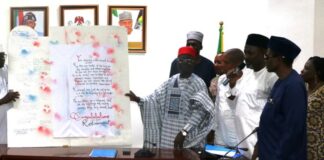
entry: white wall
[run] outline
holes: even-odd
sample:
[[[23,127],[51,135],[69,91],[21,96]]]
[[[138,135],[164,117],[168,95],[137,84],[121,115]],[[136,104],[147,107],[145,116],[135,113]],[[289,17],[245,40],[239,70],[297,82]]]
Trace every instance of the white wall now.
[[[314,12],[315,0],[242,0],[188,0],[184,1],[166,0],[112,0],[108,1],[98,0],[72,0],[64,1],[42,0],[30,0],[26,1],[16,0],[1,0],[0,8],[3,14],[0,14],[0,18],[4,23],[0,28],[0,44],[4,44],[4,50],[6,50],[6,41],[9,31],[10,23],[9,18],[10,7],[17,6],[49,6],[49,26],[58,26],[59,22],[59,5],[72,5],[99,4],[99,25],[107,25],[107,11],[108,5],[147,5],[147,50],[146,54],[129,54],[130,80],[130,87],[134,92],[140,96],[144,96],[150,93],[164,81],[168,78],[169,71],[171,62],[176,56],[178,48],[185,45],[186,37],[186,33],[191,30],[199,30],[205,34],[203,45],[204,47],[201,54],[212,60],[217,50],[219,21],[224,21],[224,46],[225,50],[233,47],[243,49],[245,43],[246,37],[249,33],[259,33],[268,36],[274,35],[286,37],[297,43],[303,50],[295,62],[294,67],[297,71],[301,70],[308,57],[313,56],[314,50]],[[142,143],[142,127],[140,115],[138,108],[136,104],[131,104],[131,117],[133,129],[133,147],[141,147]],[[323,9],[323,1],[321,7]]]
[[[316,0],[315,3],[315,13],[314,38],[314,53],[315,55],[323,57],[324,53],[324,16],[324,1],[322,0]]]

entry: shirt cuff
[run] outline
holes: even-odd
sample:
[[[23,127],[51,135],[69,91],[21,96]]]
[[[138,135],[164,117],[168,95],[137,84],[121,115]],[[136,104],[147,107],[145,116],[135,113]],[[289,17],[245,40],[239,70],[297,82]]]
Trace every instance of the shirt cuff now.
[[[138,103],[139,106],[144,106],[144,99],[142,98],[140,98],[140,101]]]
[[[192,129],[193,125],[189,124],[186,124],[183,129],[184,130],[187,132],[188,132]]]

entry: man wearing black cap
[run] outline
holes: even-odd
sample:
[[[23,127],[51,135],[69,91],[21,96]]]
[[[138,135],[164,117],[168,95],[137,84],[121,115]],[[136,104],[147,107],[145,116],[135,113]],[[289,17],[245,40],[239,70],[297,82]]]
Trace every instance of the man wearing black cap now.
[[[258,152],[258,156],[260,160],[306,160],[306,124],[307,94],[304,82],[300,76],[292,67],[292,63],[301,51],[299,47],[288,39],[281,37],[272,36],[269,41],[268,46],[268,50],[264,57],[266,62],[266,67],[269,72],[275,72],[279,78],[274,85],[268,98],[267,102],[261,115],[258,132],[258,144],[257,142]],[[257,154],[255,154],[252,159],[256,158]]]
[[[267,46],[269,41],[269,38],[259,34],[250,34],[247,38],[244,50],[245,60],[247,68],[243,68],[243,76],[241,77],[243,85],[238,89],[240,93],[237,97],[235,114],[236,116],[235,120],[238,139],[240,140],[249,135],[255,128],[259,126],[259,121],[261,113],[269,95],[273,85],[278,78],[275,73],[268,72],[265,66],[264,56],[267,50]],[[246,157],[251,158],[255,145],[257,141],[257,135],[253,133],[249,138],[242,142],[239,147],[244,148],[248,148],[248,151],[243,153]]]

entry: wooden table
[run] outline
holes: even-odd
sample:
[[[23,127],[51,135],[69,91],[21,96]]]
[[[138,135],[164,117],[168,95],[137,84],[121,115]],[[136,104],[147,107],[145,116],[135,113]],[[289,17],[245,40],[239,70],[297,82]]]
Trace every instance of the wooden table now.
[[[98,160],[103,159],[108,159],[106,158],[98,158],[88,157],[93,148],[97,148],[104,149],[104,148],[109,149],[109,147],[51,147],[29,148],[7,148],[6,145],[0,145],[0,152],[1,160],[60,160],[87,160],[94,159]],[[142,159],[146,160],[150,159],[157,160],[199,160],[199,156],[194,152],[188,149],[177,150],[175,149],[155,149],[151,150],[157,155],[151,158],[134,158],[134,153],[140,149],[138,148],[130,148],[131,154],[129,155],[123,155],[123,148],[117,148],[117,154],[116,158],[111,158],[114,159],[123,160],[123,159],[127,160],[134,159]]]

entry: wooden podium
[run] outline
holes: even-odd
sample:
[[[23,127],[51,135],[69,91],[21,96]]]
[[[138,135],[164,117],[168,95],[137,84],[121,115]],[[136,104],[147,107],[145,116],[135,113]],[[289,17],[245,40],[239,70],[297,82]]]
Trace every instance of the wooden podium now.
[[[87,160],[94,159],[98,160],[105,159],[109,159],[109,158],[100,158],[88,157],[93,148],[105,148],[110,149],[107,147],[52,147],[30,148],[9,148],[5,145],[0,145],[0,159],[3,160]],[[125,160],[129,160],[133,159],[140,160],[140,159],[147,160],[153,159],[154,160],[199,160],[199,156],[191,150],[187,149],[175,150],[177,149],[151,149],[156,155],[151,158],[134,158],[134,153],[140,149],[138,148],[131,148],[130,151],[131,151],[130,155],[123,155],[123,148],[117,148],[117,154],[116,158],[110,158],[111,159]]]

